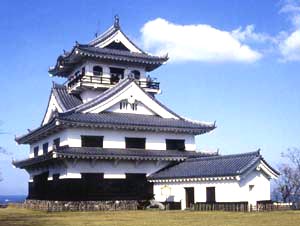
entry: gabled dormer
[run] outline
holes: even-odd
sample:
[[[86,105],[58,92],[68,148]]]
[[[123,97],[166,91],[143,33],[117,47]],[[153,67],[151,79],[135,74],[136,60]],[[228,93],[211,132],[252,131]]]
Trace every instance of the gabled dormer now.
[[[127,78],[134,78],[139,86],[152,95],[159,93],[160,91],[159,83],[147,73],[156,69],[169,59],[167,55],[162,57],[148,54],[143,51],[128,38],[123,32],[119,24],[119,18],[115,16],[115,22],[108,30],[87,44],[80,44],[77,42],[70,52],[65,52],[58,57],[56,65],[48,71],[52,75],[67,78],[66,85],[69,93],[83,95],[82,99],[85,101],[85,96],[95,96],[101,92],[114,86],[121,80]],[[90,91],[88,95],[86,95],[86,91]]]

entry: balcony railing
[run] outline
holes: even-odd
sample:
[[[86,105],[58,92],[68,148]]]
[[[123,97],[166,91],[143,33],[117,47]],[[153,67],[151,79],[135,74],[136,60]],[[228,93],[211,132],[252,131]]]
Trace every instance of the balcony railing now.
[[[117,83],[118,83],[121,78],[124,78],[124,75],[113,74],[112,73],[110,78],[109,78],[97,75],[91,75],[93,76],[87,75],[79,75],[68,82],[68,87],[71,88],[77,84],[77,83],[84,84],[90,84],[95,85],[93,84],[104,85],[113,85]],[[143,81],[137,80],[137,84],[141,87],[143,88],[154,89],[159,90],[159,82],[149,81]]]

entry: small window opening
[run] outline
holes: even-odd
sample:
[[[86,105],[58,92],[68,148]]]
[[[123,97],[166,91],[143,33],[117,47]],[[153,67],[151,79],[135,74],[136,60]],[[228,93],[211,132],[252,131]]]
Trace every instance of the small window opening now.
[[[37,147],[34,147],[34,157],[37,157],[38,155],[39,150],[39,146],[35,146]]]
[[[48,143],[49,142],[43,144],[43,153],[44,155],[48,153],[48,145],[49,147]]]
[[[181,151],[185,150],[185,140],[183,139],[166,139],[166,149],[169,150],[181,150]]]
[[[98,75],[98,76],[102,75],[103,71],[102,67],[98,66],[94,66],[93,69],[93,75]]]
[[[124,69],[122,68],[118,68],[110,67],[111,81],[112,84],[114,84],[118,82],[119,82],[119,80],[124,78]]]
[[[103,136],[81,136],[81,139],[82,147],[103,147]]]
[[[126,144],[126,148],[132,148],[141,149],[145,149],[146,138],[130,138],[126,137],[125,140]]]
[[[140,78],[140,71],[136,70],[132,70],[134,71],[131,71],[132,76],[133,74],[134,79],[139,80]]]

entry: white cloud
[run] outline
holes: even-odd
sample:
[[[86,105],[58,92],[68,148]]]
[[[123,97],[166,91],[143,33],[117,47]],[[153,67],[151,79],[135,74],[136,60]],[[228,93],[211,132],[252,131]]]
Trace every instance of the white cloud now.
[[[255,27],[253,24],[251,25],[246,26],[244,30],[240,27],[238,29],[234,30],[231,32],[234,38],[235,38],[241,41],[248,42],[257,42],[261,43],[266,42],[276,43],[277,41],[277,39],[267,34],[263,33],[259,33],[255,32]]]
[[[294,29],[290,34],[286,34],[284,38],[282,38],[279,44],[279,49],[282,56],[281,60],[286,61],[300,61],[300,8],[300,0],[286,0],[283,5],[280,11],[278,12],[282,13],[286,13],[288,16],[294,27]]]
[[[284,61],[300,61],[300,29],[299,29],[290,34],[286,39],[282,41],[279,47]]]
[[[284,13],[288,15],[288,18],[292,23],[296,29],[300,26],[300,0],[285,0],[284,2],[283,0],[283,5],[280,10],[279,13]]]
[[[243,39],[247,39],[250,33],[254,37],[253,28],[249,27],[244,31],[240,30],[230,31],[225,31],[217,29],[209,25],[204,24],[192,25],[180,25],[169,22],[166,19],[158,18],[148,22],[141,28],[142,36],[142,41],[145,48],[153,53],[161,55],[167,53],[169,54],[171,60],[176,61],[194,61],[215,62],[222,61],[249,62],[253,62],[258,60],[263,56],[258,51],[254,50],[249,46],[242,43]],[[257,37],[258,40],[261,37]]]

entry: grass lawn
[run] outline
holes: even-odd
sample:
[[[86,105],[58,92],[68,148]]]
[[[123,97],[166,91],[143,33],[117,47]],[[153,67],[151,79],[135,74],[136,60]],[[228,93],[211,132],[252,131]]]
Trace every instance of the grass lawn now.
[[[205,212],[183,211],[122,211],[100,212],[69,212],[49,213],[41,211],[36,211],[11,207],[4,209],[0,209],[0,226],[19,226],[58,226],[62,225],[83,226],[92,226],[96,225],[107,226],[117,225],[126,226],[143,226],[147,225],[156,226],[164,225],[173,226],[192,226],[196,225],[207,226],[257,226],[292,226],[290,225],[299,226],[300,224],[300,211],[265,212],[257,213],[244,213],[222,212]]]

